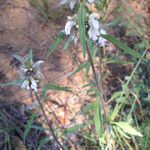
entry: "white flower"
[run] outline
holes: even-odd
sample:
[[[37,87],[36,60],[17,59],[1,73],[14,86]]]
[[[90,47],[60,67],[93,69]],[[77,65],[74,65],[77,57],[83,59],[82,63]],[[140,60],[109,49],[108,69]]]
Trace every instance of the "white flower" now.
[[[104,38],[100,36],[98,40],[98,44],[103,47],[105,47],[107,40]],[[106,31],[103,29],[101,29],[99,33],[105,35],[106,35]]]
[[[98,19],[100,18],[100,15],[97,13],[93,13],[89,15],[89,18],[93,18]]]
[[[44,62],[40,60],[40,61],[37,62],[33,64],[33,67],[37,69],[39,69],[40,66],[43,62],[44,64]]]
[[[74,7],[77,2],[77,0],[60,0],[59,6],[62,5],[64,5],[69,4],[69,5],[72,11]]]
[[[88,34],[90,39],[97,43],[101,46],[104,47],[106,44],[107,40],[102,37],[101,38],[101,34],[102,34],[106,35],[106,31],[103,29],[102,29],[98,20],[100,18],[99,14],[95,13],[91,13],[93,14],[89,15],[89,18],[88,23],[90,28],[89,29]]]
[[[97,41],[98,39],[99,33],[100,25],[97,19],[99,18],[99,15],[96,13],[92,13],[89,17],[89,18],[88,22],[90,27],[88,33],[89,37],[94,41]]]
[[[31,80],[26,79],[24,80],[21,86],[23,89],[30,90],[34,90],[36,93],[38,91],[37,87],[38,88],[37,82],[32,78],[29,79]]]
[[[37,83],[32,77],[31,80],[31,89],[35,91],[36,93],[38,91],[37,87],[38,87]]]
[[[99,37],[98,42],[99,45],[103,47],[105,47],[107,40],[102,37]]]
[[[25,89],[30,90],[29,81],[28,80],[24,80],[21,86],[24,90]]]
[[[94,0],[88,0],[89,3],[94,3]]]
[[[63,5],[68,3],[69,2],[71,1],[65,0],[60,0],[60,1],[59,5]]]
[[[65,33],[66,36],[68,36],[68,38],[64,47],[65,50],[67,46],[68,45],[73,42],[75,43],[73,44],[76,44],[79,38],[78,27],[77,20],[77,16],[75,13],[73,16],[69,16],[67,17],[67,21],[65,27],[65,29],[61,32]]]
[[[71,10],[73,10],[75,5],[77,1],[78,0],[71,0],[69,4]]]
[[[72,20],[71,20],[67,22],[65,26],[65,33],[66,35],[70,35],[71,33],[71,31],[72,27],[76,25],[76,22]]]
[[[93,41],[97,41],[98,39],[99,34],[99,30],[95,29],[96,28],[91,27],[88,32],[88,34],[91,40],[92,38]]]
[[[99,31],[100,25],[100,24],[98,20],[99,18],[99,14],[95,13],[91,13],[93,14],[89,15],[89,19],[88,22],[90,27],[93,28],[98,29]]]
[[[106,31],[103,29],[101,29],[100,32],[100,34],[106,35]]]
[[[94,18],[90,18],[88,22],[90,26],[91,27],[99,30],[100,26],[99,22],[97,22],[99,21]]]
[[[21,79],[24,79],[25,77],[26,72],[27,70],[24,66],[20,66],[20,68],[18,72],[20,76]]]

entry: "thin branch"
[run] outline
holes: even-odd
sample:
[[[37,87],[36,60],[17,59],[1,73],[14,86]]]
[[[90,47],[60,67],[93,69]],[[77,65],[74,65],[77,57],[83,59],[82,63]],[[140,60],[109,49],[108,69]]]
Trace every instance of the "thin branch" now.
[[[88,45],[86,42],[86,48],[89,60],[91,64],[92,70],[94,77],[94,78],[96,85],[98,91],[101,92],[101,91],[98,79],[96,73],[96,72],[93,61],[90,51],[88,47]],[[104,100],[102,98],[101,102],[102,104],[102,108],[104,112],[105,118],[107,121],[107,113]]]
[[[107,111],[105,103],[103,96],[103,94],[99,95],[101,96],[100,101],[101,99],[102,109],[104,113],[104,118],[106,122],[105,126],[106,136],[107,146],[109,147],[106,147],[110,150],[112,150],[111,144],[110,143],[110,139],[111,137],[109,129],[108,120]],[[89,59],[91,64],[92,70],[94,77],[97,89],[99,93],[103,93],[102,92],[101,88],[102,89],[100,86],[96,73],[95,67],[93,61],[92,56],[88,47],[87,41],[86,43],[86,48],[88,56]]]
[[[61,144],[57,138],[50,123],[48,120],[48,118],[44,110],[43,106],[39,97],[37,93],[35,91],[34,93],[36,98],[40,106],[41,110],[48,125],[53,137],[61,148],[63,149],[61,150],[64,150],[63,146]]]

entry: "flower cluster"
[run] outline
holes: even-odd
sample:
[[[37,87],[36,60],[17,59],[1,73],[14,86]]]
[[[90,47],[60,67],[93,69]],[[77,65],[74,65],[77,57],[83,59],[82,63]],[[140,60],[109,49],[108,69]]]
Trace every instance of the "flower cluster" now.
[[[90,39],[98,45],[104,47],[105,47],[107,40],[105,39],[101,36],[102,34],[106,35],[106,32],[103,28],[99,21],[100,17],[99,14],[95,13],[91,13],[93,14],[88,15],[87,20],[87,24],[85,25],[86,27],[86,31]],[[66,36],[70,36],[70,37],[74,42],[75,43],[76,43],[79,37],[77,36],[79,35],[78,30],[77,16],[75,15],[72,17],[69,16],[65,26],[65,30],[64,31],[66,35]],[[73,30],[74,29],[76,30]]]
[[[60,0],[59,6],[60,5],[64,5],[68,4],[71,10],[73,10],[75,5],[78,1],[79,0]],[[89,3],[94,3],[94,0],[85,0]]]
[[[102,37],[101,38],[101,34],[102,34],[106,35],[106,31],[100,26],[103,26],[99,23],[98,19],[100,18],[99,14],[95,13],[93,13],[89,15],[89,19],[88,22],[90,29],[89,27],[88,34],[90,39],[91,39],[99,45],[103,47],[107,44],[106,43],[107,40]]]
[[[20,78],[22,82],[21,87],[24,89],[29,90],[33,91],[32,90],[36,92],[37,90],[38,92],[38,85],[42,76],[42,75],[40,71],[40,65],[44,62],[40,60],[40,61],[33,63],[32,58],[30,57],[31,58],[27,57],[26,58],[16,55],[13,56],[21,62],[21,65],[18,72],[19,72]]]
[[[77,19],[77,15],[76,14],[73,16],[68,16],[64,31],[65,35],[70,37],[70,41],[74,41],[75,45],[76,44],[79,37],[78,34],[78,28]]]

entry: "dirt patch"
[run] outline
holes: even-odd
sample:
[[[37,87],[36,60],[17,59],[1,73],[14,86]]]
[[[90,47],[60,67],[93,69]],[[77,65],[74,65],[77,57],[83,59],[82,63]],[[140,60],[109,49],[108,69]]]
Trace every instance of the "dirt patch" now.
[[[42,71],[44,75],[44,82],[41,84],[48,83],[59,84],[63,86],[69,86],[73,91],[73,93],[57,92],[48,92],[48,97],[46,101],[45,108],[47,110],[47,114],[51,114],[48,118],[56,120],[57,124],[66,125],[70,125],[73,118],[77,121],[82,123],[82,117],[77,117],[77,113],[79,113],[82,105],[87,98],[86,93],[82,87],[85,82],[80,73],[72,78],[69,78],[68,75],[76,68],[69,53],[61,50],[61,46],[59,46],[57,52],[52,55],[48,60],[46,57],[47,51],[50,45],[62,29],[61,23],[63,25],[65,19],[61,18],[60,22],[56,21],[55,24],[53,23],[50,25],[43,20],[42,16],[37,9],[31,6],[27,0],[12,0],[0,6],[2,8],[0,11],[0,55],[1,59],[0,62],[1,82],[7,82],[18,78],[17,67],[18,69],[19,64],[13,57],[14,54],[25,56],[30,48],[33,50],[34,60],[44,60],[44,63],[42,67]],[[6,87],[0,89],[1,95],[1,100],[20,102],[28,105],[36,105],[36,103],[32,102],[29,93],[17,87]],[[80,52],[77,47],[73,47],[77,50],[76,51]],[[57,112],[55,111],[57,108]],[[29,107],[35,107],[31,106]]]

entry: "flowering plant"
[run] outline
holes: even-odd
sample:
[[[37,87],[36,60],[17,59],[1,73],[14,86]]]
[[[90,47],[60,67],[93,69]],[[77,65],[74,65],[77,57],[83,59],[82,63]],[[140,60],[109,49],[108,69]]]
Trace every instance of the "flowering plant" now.
[[[83,56],[87,55],[88,60],[85,59],[83,64],[81,63],[78,67],[72,74],[76,73],[83,69],[86,69],[86,74],[88,75],[90,69],[91,69],[94,79],[92,78],[90,83],[85,86],[89,86],[91,91],[95,93],[97,101],[93,104],[94,106],[94,123],[99,142],[98,144],[100,149],[106,149],[110,150],[112,149],[116,149],[118,142],[114,139],[118,138],[118,132],[120,136],[126,140],[127,136],[125,135],[128,134],[131,136],[137,136],[142,137],[142,134],[139,132],[128,123],[124,121],[116,121],[115,119],[119,114],[124,105],[124,100],[122,100],[124,93],[126,96],[125,89],[120,92],[118,97],[121,102],[116,102],[114,107],[110,103],[108,106],[108,102],[104,86],[104,79],[107,74],[103,72],[103,68],[107,65],[106,59],[108,59],[107,53],[105,52],[105,48],[107,45],[107,41],[111,42],[124,52],[126,54],[130,55],[135,58],[141,58],[138,52],[130,48],[123,43],[119,40],[112,36],[107,34],[106,30],[109,27],[113,26],[113,21],[105,26],[104,24],[105,18],[102,16],[103,12],[98,7],[98,3],[102,3],[101,7],[102,6],[107,8],[109,1],[105,0],[99,1],[91,1],[85,0],[81,1],[75,0],[61,0],[59,5],[69,4],[71,9],[74,13],[74,15],[68,17],[63,31],[64,35],[68,38],[67,44],[71,44],[72,40],[75,44],[80,41],[82,48]],[[57,40],[52,45],[49,50],[51,51],[56,47],[56,43],[59,43],[63,37],[64,36],[59,36]],[[97,4],[94,11],[89,9],[89,5],[93,6],[93,2]],[[130,77],[127,82],[124,86],[128,86],[131,81]],[[111,60],[110,62],[118,63],[119,61],[124,63],[124,61],[120,61]],[[78,9],[74,9],[75,5],[80,6],[76,8]],[[127,131],[128,128],[132,132]],[[145,55],[144,52],[142,57]],[[134,74],[132,72],[131,76]]]
[[[29,56],[23,57],[17,55],[14,55],[14,56],[17,60],[21,62],[21,63],[18,73],[19,73],[21,82],[22,82],[21,87],[24,89],[28,90],[32,90],[36,92],[38,91],[38,85],[42,76],[43,76],[41,72],[40,71],[40,65],[44,62],[40,60],[40,61],[34,63],[33,60],[32,55],[32,51],[31,49],[28,55]]]

